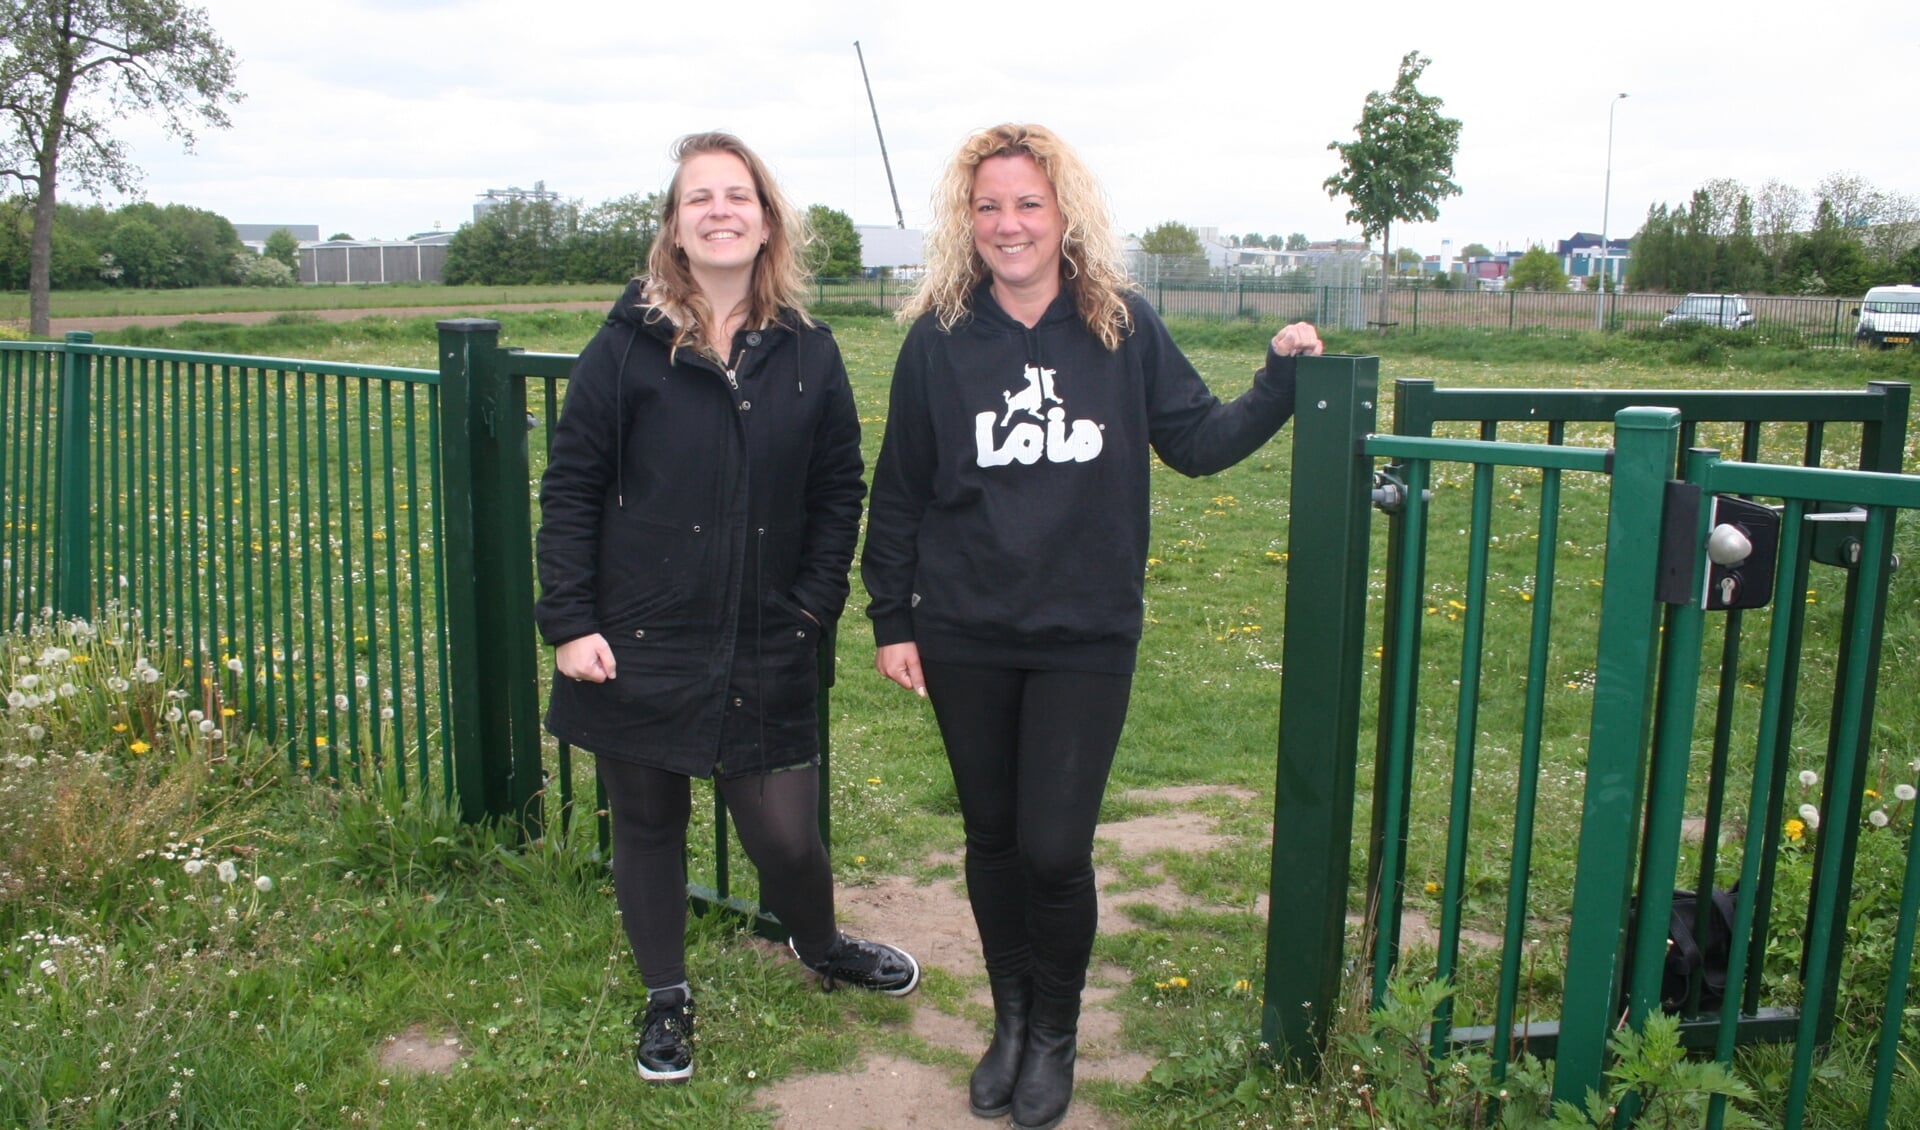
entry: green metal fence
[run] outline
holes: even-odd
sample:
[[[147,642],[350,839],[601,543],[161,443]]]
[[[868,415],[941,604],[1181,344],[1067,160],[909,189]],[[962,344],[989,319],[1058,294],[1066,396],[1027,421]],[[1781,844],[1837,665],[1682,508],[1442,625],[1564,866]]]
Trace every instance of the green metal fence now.
[[[1677,295],[1623,292],[1605,293],[1459,290],[1397,285],[1390,288],[1384,321],[1396,333],[1452,329],[1549,334],[1589,333],[1602,324],[1609,331],[1657,326],[1682,297]],[[1293,285],[1284,280],[1224,275],[1214,279],[1145,281],[1142,288],[1162,315],[1211,319],[1310,320],[1324,328],[1360,330],[1379,326],[1381,319],[1379,285],[1345,287]],[[1749,296],[1744,300],[1754,315],[1752,326],[1739,332],[1821,346],[1851,344],[1859,299],[1785,296]]]
[[[1729,1059],[1737,1041],[1794,1041],[1796,1073],[1784,1118],[1800,1125],[1814,1050],[1832,1035],[1835,989],[1843,973],[1881,620],[1886,607],[1887,507],[1903,505],[1916,480],[1894,475],[1905,444],[1908,388],[1884,383],[1859,394],[1438,391],[1428,382],[1399,382],[1394,437],[1372,435],[1378,392],[1373,359],[1340,357],[1302,366],[1295,452],[1276,814],[1274,881],[1293,911],[1270,924],[1265,1023],[1269,1041],[1295,1060],[1312,1060],[1340,1001],[1363,704],[1377,698],[1365,908],[1367,997],[1377,1003],[1405,952],[1410,853],[1424,851],[1440,916],[1429,972],[1458,984],[1478,1026],[1457,1028],[1452,1004],[1433,1019],[1436,1048],[1484,1040],[1502,1064],[1518,1047],[1557,1056],[1556,1094],[1576,1100],[1600,1079],[1607,1037],[1621,1017],[1619,989],[1630,907],[1641,908],[1628,1021],[1639,1023],[1656,1000],[1673,888],[1739,885],[1744,971],[1725,1016],[1688,1017],[1684,1037]],[[1698,604],[1671,594],[1701,592],[1700,554],[1701,529],[1662,530],[1683,450],[1710,435],[1740,450],[1741,464],[1690,457],[1694,481],[1711,492],[1785,496],[1786,524],[1813,532],[1781,542],[1778,595],[1769,612],[1713,611],[1717,639],[1703,644]],[[1807,713],[1827,669],[1834,673],[1826,728],[1800,725],[1827,746],[1819,837],[1804,905],[1779,898],[1782,789],[1793,718]],[[1846,569],[1837,648],[1805,635],[1809,568]],[[1572,883],[1541,885],[1530,849],[1538,835],[1579,836]],[[1572,532],[1560,523],[1564,488],[1607,491],[1607,528]],[[1498,978],[1465,968],[1461,944],[1468,917],[1497,925]],[[1769,915],[1805,939],[1800,961],[1766,960]],[[1465,538],[1463,576],[1428,575],[1433,543]],[[1743,629],[1763,622],[1773,639],[1763,675],[1742,652]],[[1882,1059],[1898,1049],[1904,982],[1888,989]],[[1387,511],[1384,579],[1369,573],[1374,507]],[[1486,654],[1487,621],[1502,617],[1523,646]],[[1707,725],[1695,727],[1695,693],[1703,667],[1714,680]],[[1837,427],[1860,439],[1857,454],[1834,454],[1828,432]],[[1736,788],[1749,792],[1745,822],[1724,816]],[[1905,978],[1912,930],[1903,928],[1895,964]],[[1700,845],[1683,849],[1682,817],[1691,811]],[[1747,839],[1737,856],[1720,845],[1737,826]],[[1750,466],[1783,455],[1813,469]],[[1779,702],[1755,703],[1746,683],[1764,686]],[[1502,442],[1503,427],[1534,442]]]
[[[74,333],[62,344],[5,343],[0,352],[0,503],[6,511],[6,551],[0,571],[0,609],[11,627],[41,614],[92,617],[114,606],[147,637],[174,649],[195,674],[197,707],[217,723],[233,717],[287,746],[293,769],[345,781],[387,774],[403,787],[446,775],[446,747],[437,740],[447,709],[445,608],[437,601],[443,532],[438,484],[438,375],[430,371],[98,346]]]

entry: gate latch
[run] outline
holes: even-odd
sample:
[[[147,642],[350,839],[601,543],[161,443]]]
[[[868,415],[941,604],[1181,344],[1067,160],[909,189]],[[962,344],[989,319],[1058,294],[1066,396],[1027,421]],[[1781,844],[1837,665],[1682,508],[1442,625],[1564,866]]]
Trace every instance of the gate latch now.
[[[1776,509],[1738,497],[1717,495],[1712,497],[1706,552],[1709,560],[1701,607],[1707,611],[1764,607],[1771,601],[1778,551],[1781,517]]]

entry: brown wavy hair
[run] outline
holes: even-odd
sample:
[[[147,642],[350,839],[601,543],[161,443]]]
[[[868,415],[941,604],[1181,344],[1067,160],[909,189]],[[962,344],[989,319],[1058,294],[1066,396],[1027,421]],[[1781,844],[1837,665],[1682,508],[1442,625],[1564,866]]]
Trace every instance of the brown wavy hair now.
[[[925,237],[927,274],[920,287],[898,314],[905,321],[932,311],[947,331],[969,314],[974,291],[990,270],[974,247],[971,200],[975,170],[989,157],[1026,155],[1034,161],[1053,186],[1064,223],[1062,243],[1062,286],[1067,290],[1084,325],[1110,350],[1117,349],[1133,328],[1124,299],[1135,287],[1125,269],[1122,243],[1116,231],[1104,190],[1076,152],[1053,132],[1040,125],[1007,123],[976,131],[965,140],[934,187],[932,203],[934,217]]]
[[[704,328],[718,317],[692,276],[686,252],[672,238],[678,212],[681,172],[689,159],[709,153],[727,153],[739,158],[751,174],[768,231],[768,240],[755,261],[747,302],[746,328],[761,329],[772,325],[789,309],[802,325],[812,324],[804,308],[809,276],[800,251],[810,238],[804,217],[784,195],[765,163],[737,137],[726,132],[712,131],[685,135],[675,141],[669,153],[677,168],[664,196],[659,230],[650,249],[644,299],[675,326],[674,348],[709,349]]]

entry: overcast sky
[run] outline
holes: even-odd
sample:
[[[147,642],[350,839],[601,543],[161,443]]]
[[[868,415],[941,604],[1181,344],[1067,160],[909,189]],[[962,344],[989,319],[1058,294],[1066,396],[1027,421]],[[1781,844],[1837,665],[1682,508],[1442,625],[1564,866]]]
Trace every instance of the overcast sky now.
[[[459,226],[483,190],[536,183],[586,204],[665,186],[668,144],[681,133],[713,128],[735,131],[767,158],[796,202],[840,208],[860,224],[894,224],[896,216],[853,42],[860,41],[906,224],[924,224],[931,181],[968,130],[1008,119],[1045,123],[1075,145],[1105,183],[1120,225],[1136,234],[1169,219],[1234,234],[1303,232],[1317,240],[1358,233],[1321,185],[1339,166],[1327,143],[1351,138],[1367,92],[1392,86],[1399,57],[1415,48],[1434,60],[1419,85],[1464,123],[1455,172],[1464,193],[1443,203],[1439,222],[1394,230],[1394,243],[1436,253],[1443,239],[1517,248],[1601,228],[1611,105],[1615,95],[1608,231],[1631,235],[1654,202],[1682,202],[1707,178],[1780,179],[1809,191],[1828,173],[1855,172],[1879,188],[1920,197],[1920,6],[1606,1],[1595,4],[1401,2],[1307,4],[1211,0],[1152,5],[1124,0],[1021,0],[977,6],[834,0],[710,3],[585,0],[201,0],[241,63],[232,130],[205,133],[190,156],[156,129],[131,122],[124,129],[151,201],[206,207],[237,223],[307,223],[369,239]]]

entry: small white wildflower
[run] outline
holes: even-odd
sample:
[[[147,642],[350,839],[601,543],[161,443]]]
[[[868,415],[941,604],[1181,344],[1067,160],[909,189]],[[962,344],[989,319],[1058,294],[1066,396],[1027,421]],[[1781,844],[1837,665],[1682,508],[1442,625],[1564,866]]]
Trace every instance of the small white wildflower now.
[[[1875,828],[1884,828],[1888,826],[1890,818],[1884,810],[1876,808],[1868,816],[1868,820]]]
[[[1894,794],[1897,799],[1903,801],[1913,801],[1917,795],[1915,787],[1909,784],[1902,783],[1895,786]]]
[[[216,870],[217,876],[222,883],[229,884],[233,883],[238,877],[237,868],[232,860],[223,860],[218,863]]]
[[[1797,775],[1802,786],[1811,787],[1817,784],[1819,779],[1818,775],[1814,770],[1803,770]]]
[[[254,879],[253,884],[257,890],[264,893],[272,891],[274,883],[272,877],[265,875],[260,875]]]
[[[1819,828],[1820,814],[1818,809],[1814,804],[1808,803],[1800,806],[1797,812],[1807,828],[1811,830]]]

